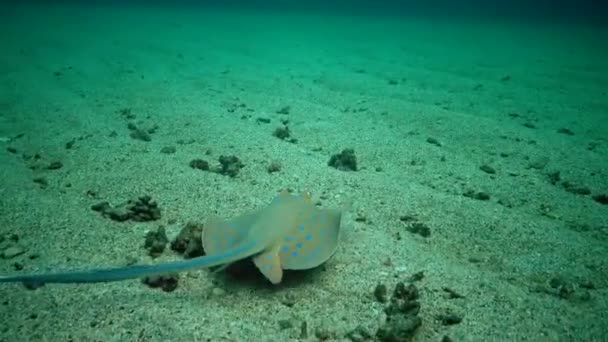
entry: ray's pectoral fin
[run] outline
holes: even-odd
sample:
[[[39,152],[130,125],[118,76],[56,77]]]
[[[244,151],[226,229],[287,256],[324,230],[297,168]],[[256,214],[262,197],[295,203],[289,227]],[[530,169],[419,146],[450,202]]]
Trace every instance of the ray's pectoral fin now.
[[[283,273],[280,260],[277,251],[274,249],[272,250],[265,251],[253,257],[253,261],[256,266],[261,272],[271,283],[276,284],[280,283],[282,279]]]
[[[202,241],[204,249],[207,255],[214,255],[219,254],[226,250],[233,248],[241,243],[243,243],[247,236],[251,227],[255,222],[259,215],[259,211],[243,214],[231,220],[225,220],[214,216],[210,217],[205,225],[203,232]]]

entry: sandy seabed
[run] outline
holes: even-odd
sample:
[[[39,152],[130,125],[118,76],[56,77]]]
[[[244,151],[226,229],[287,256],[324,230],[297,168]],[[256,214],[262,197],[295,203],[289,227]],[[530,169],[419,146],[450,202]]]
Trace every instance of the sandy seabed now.
[[[316,271],[286,275],[284,283],[274,287],[258,276],[244,280],[202,269],[181,275],[175,292],[149,288],[137,280],[95,285],[48,285],[34,291],[12,284],[0,285],[0,341],[237,341],[348,340],[357,326],[373,335],[385,322],[384,304],[375,299],[374,290],[379,283],[390,289],[416,274],[422,324],[413,338],[417,341],[438,341],[447,336],[455,341],[601,341],[608,332],[608,139],[608,56],[606,32],[584,26],[419,18],[394,18],[143,8],[21,7],[3,11],[0,32],[0,234],[0,275],[125,265],[129,259],[147,263],[180,259],[169,249],[152,262],[143,246],[146,233],[162,225],[173,239],[187,222],[203,223],[211,214],[230,218],[268,203],[283,188],[309,192],[326,207],[353,203],[342,224],[343,238],[336,255]],[[162,210],[162,219],[151,222],[116,222],[90,209],[101,200],[116,204],[144,195],[152,196]],[[216,166],[221,155],[235,155],[246,165],[235,178],[189,167],[190,160],[201,158]],[[331,155],[352,147],[359,163],[357,172],[338,170],[327,165]],[[278,139],[272,132],[287,125],[292,141]],[[135,130],[145,131],[150,140],[136,139]],[[280,171],[268,173],[271,162],[281,164]],[[447,322],[445,316],[458,317],[461,322]]]

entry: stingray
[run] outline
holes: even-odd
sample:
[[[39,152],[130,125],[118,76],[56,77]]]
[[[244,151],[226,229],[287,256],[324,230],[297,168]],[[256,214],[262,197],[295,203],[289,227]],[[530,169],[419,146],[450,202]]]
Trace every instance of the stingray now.
[[[162,274],[180,272],[193,269],[228,265],[251,256],[255,265],[271,283],[276,284],[281,282],[284,270],[302,270],[314,268],[327,261],[334,253],[338,244],[340,232],[340,226],[343,209],[322,209],[315,206],[308,193],[293,195],[283,190],[269,205],[229,220],[225,220],[215,217],[210,218],[205,226],[202,241],[206,255],[192,259],[153,265],[136,265],[119,268],[111,268],[41,274],[0,276],[0,283],[22,282],[26,285],[40,286],[49,283],[88,283],[111,282]]]

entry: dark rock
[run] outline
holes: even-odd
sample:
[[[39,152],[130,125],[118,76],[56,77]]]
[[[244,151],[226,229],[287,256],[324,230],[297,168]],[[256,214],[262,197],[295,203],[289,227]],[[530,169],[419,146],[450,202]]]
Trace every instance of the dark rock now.
[[[267,170],[268,171],[266,172],[271,173],[279,172],[281,169],[282,168],[280,163],[276,162],[272,162],[268,165]]]
[[[327,165],[342,171],[357,171],[357,161],[356,157],[354,153],[354,149],[344,149],[341,153],[332,155],[329,160]]]
[[[202,236],[203,226],[198,224],[189,222],[184,226],[180,232],[176,237],[171,243],[171,249],[181,254],[183,254],[184,258],[192,258],[205,255],[202,243]]]
[[[407,223],[414,222],[416,221],[416,217],[412,215],[403,215],[399,217],[400,221]]]
[[[385,313],[388,315],[400,314],[417,315],[420,309],[420,305],[417,300],[419,296],[418,291],[415,285],[411,284],[406,285],[402,282],[398,282],[396,286],[393,293],[389,306],[385,309]]]
[[[46,188],[48,185],[48,180],[44,177],[37,177],[33,179],[34,183],[35,183],[39,184],[41,188]]]
[[[290,138],[291,137],[291,133],[289,127],[285,126],[276,128],[272,135],[282,140],[286,140]]]
[[[130,136],[131,138],[147,142],[151,141],[151,135],[145,130],[139,128],[133,123],[129,123],[127,127],[131,131]]]
[[[382,284],[379,284],[375,287],[374,292],[374,296],[378,302],[382,303],[386,303],[388,301],[387,297],[388,291],[386,285]]]
[[[565,280],[565,279],[559,276],[557,276],[550,279],[549,282],[550,287],[554,288],[556,289],[561,287],[566,286],[570,283]]]
[[[412,233],[417,234],[421,236],[426,238],[430,236],[431,235],[431,231],[429,227],[423,223],[419,222],[415,222],[413,223],[407,227],[407,230]]]
[[[301,324],[300,329],[300,339],[304,340],[308,338],[308,326],[307,321],[303,321]]]
[[[288,115],[290,113],[291,107],[289,106],[285,106],[276,111],[277,115],[278,114]]]
[[[154,134],[159,128],[159,126],[157,125],[155,125],[145,131],[150,134]]]
[[[442,287],[442,290],[447,293],[448,299],[460,299],[464,298],[464,295],[463,295],[448,287]]]
[[[604,194],[597,194],[599,195],[594,195],[592,198],[597,202],[604,205],[608,204],[608,195]]]
[[[111,207],[109,203],[110,202],[104,201],[95,204],[91,206],[91,208],[93,211],[104,212],[110,209]]]
[[[160,152],[166,154],[172,154],[176,153],[176,147],[174,146],[166,146],[162,148],[161,148]]]
[[[552,290],[544,290],[543,292],[549,293],[549,294],[557,296],[563,299],[570,299],[575,298],[575,284],[572,282],[559,275],[554,277],[549,280],[548,284]],[[583,297],[579,296],[579,300]]]
[[[389,304],[385,309],[387,316],[386,322],[377,330],[376,337],[381,341],[395,342],[400,341],[411,341],[416,331],[423,321],[418,316],[420,308],[418,300],[419,295],[416,286],[412,284],[407,285],[400,281],[395,287]]]
[[[177,288],[178,284],[178,275],[155,275],[153,276],[149,276],[142,279],[143,283],[153,288],[160,288],[166,292],[172,292]]]
[[[127,209],[123,208],[109,208],[102,213],[102,214],[107,217],[115,221],[122,222],[126,221],[130,219],[131,215]]]
[[[140,129],[136,129],[138,130],[135,130],[130,133],[130,137],[136,140],[139,140],[147,142],[151,141],[151,137],[149,133]]]
[[[23,247],[19,245],[13,245],[3,250],[1,254],[2,258],[6,259],[10,259],[25,253],[26,249]]]
[[[442,145],[436,138],[430,137],[426,139],[426,142],[437,146],[439,147],[443,146]]]
[[[580,281],[579,282],[579,287],[587,289],[592,290],[596,289],[596,285],[590,280],[589,279],[585,279]]]
[[[359,214],[355,217],[355,221],[357,222],[366,223],[368,220],[366,216],[360,213],[357,213]]]
[[[194,143],[197,141],[194,139],[186,139],[188,140],[182,139],[178,139],[176,142],[177,144],[182,145],[189,145]]]
[[[554,185],[555,185],[561,181],[561,176],[559,171],[555,171],[547,174],[547,178],[548,177],[551,184]]]
[[[144,247],[148,250],[150,256],[155,258],[161,255],[169,241],[166,234],[164,226],[159,226],[156,231],[150,231],[146,234]]]
[[[465,192],[464,191],[463,196],[474,199],[484,201],[486,201],[490,199],[490,195],[484,192],[476,192],[472,190],[469,190]]]
[[[279,329],[282,330],[291,329],[293,326],[293,322],[290,320],[284,319],[286,320],[280,320],[278,321]]]
[[[489,174],[495,174],[496,172],[496,170],[492,167],[486,164],[479,166],[480,170],[481,170]]]
[[[530,122],[527,122],[522,124],[523,126],[531,129],[535,129],[536,127],[536,125]]]
[[[449,313],[442,314],[438,316],[439,321],[445,326],[458,324],[462,321],[462,317],[459,315],[453,313],[447,312]]]
[[[207,171],[211,168],[209,168],[209,164],[207,161],[200,159],[192,159],[194,160],[190,161],[189,165],[191,168]]]
[[[281,304],[282,304],[290,308],[295,306],[296,302],[296,297],[292,294],[291,293],[287,293],[282,299],[281,297]]]
[[[572,182],[564,181],[566,182],[561,183],[565,190],[571,193],[581,195],[587,195],[591,194],[591,191],[588,187],[575,184],[571,183]]]
[[[416,331],[420,326],[422,322],[418,316],[396,315],[387,320],[387,322],[379,328],[376,335],[380,342],[398,342],[411,341]]]
[[[160,209],[155,201],[152,201],[150,196],[143,196],[135,201],[129,200],[124,204],[113,208],[108,202],[101,202],[91,206],[92,210],[100,212],[103,216],[119,222],[123,222],[129,220],[137,221],[140,222],[157,220],[161,218],[161,213]]]
[[[421,236],[425,238],[431,236],[431,229],[427,225],[423,223],[418,221],[415,216],[409,215],[405,215],[400,217],[400,221],[401,221],[407,224],[406,229],[410,232]]]
[[[151,197],[147,195],[140,197],[136,202],[129,204],[127,208],[131,214],[131,219],[135,221],[152,221],[157,220],[161,218],[161,214],[160,209],[155,201],[152,201]]]
[[[557,130],[557,133],[563,134],[571,136],[575,135],[574,134],[574,132],[567,128],[561,128]]]
[[[231,177],[236,177],[241,169],[245,166],[238,157],[234,156],[225,156],[223,155],[219,157],[219,161],[221,165],[219,172],[220,174],[225,175]]]
[[[122,108],[118,110],[118,113],[124,118],[128,120],[131,120],[136,118],[135,114],[133,113],[131,108]]]
[[[315,330],[315,337],[320,341],[325,341],[333,339],[335,339],[335,333],[327,328],[323,327],[317,327]]]
[[[425,276],[424,271],[420,271],[411,275],[408,279],[409,282],[417,282],[423,280]]]
[[[55,170],[59,169],[63,167],[63,163],[60,161],[52,161],[47,167],[47,169],[51,170]]]

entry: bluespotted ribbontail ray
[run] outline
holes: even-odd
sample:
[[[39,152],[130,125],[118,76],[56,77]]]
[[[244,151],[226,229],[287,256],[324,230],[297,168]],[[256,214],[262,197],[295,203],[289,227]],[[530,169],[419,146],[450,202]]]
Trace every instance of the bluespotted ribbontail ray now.
[[[227,221],[217,218],[211,218],[205,226],[203,234],[203,246],[207,255],[192,259],[153,265],[136,265],[119,268],[111,268],[43,274],[0,276],[0,283],[22,282],[26,284],[41,285],[47,283],[89,283],[118,281],[166,273],[179,272],[197,268],[206,268],[229,264],[251,256],[255,264],[262,273],[275,285],[281,282],[284,269],[291,270],[302,270],[316,267],[328,260],[334,253],[339,242],[340,226],[343,209],[320,209],[315,206],[308,193],[293,196],[284,190],[267,206]]]

